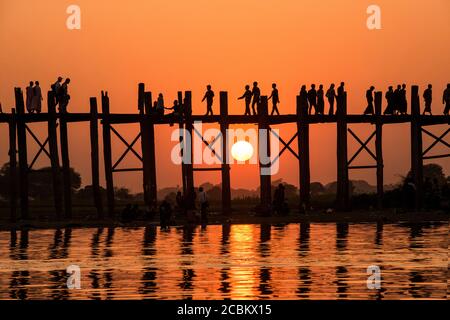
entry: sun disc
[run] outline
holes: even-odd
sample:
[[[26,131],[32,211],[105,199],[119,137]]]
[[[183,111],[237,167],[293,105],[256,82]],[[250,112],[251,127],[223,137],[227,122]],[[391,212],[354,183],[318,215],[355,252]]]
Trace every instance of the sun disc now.
[[[231,152],[232,156],[235,160],[244,162],[248,160],[252,157],[253,153],[253,147],[249,142],[241,140],[234,143],[231,149]]]

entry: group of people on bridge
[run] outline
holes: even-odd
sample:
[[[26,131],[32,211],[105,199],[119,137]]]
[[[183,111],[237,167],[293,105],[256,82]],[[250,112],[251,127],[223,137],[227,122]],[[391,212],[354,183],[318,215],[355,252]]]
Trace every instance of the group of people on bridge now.
[[[26,109],[28,113],[41,113],[42,109],[42,104],[43,98],[42,91],[40,86],[39,81],[30,81],[28,87],[26,87],[26,98],[25,103]],[[63,81],[63,77],[58,77],[55,83],[51,84],[51,90],[53,94],[55,101],[55,106],[59,104],[60,111],[66,111],[70,99],[70,95],[68,93],[68,84],[70,83],[70,79],[68,78]]]
[[[313,83],[308,91],[306,85],[302,85],[299,93],[302,111],[306,114],[325,115],[325,97],[329,106],[328,115],[334,115],[343,101],[345,92],[345,83],[341,82],[340,86],[336,90],[333,82],[325,93],[322,83],[316,90],[316,85]],[[393,86],[389,86],[388,90],[385,94],[387,105],[383,113],[385,115],[406,115],[408,106],[406,84],[396,86],[395,91]],[[261,95],[261,91],[258,86],[258,82],[255,81],[251,90],[249,85],[246,85],[244,93],[236,99],[245,101],[245,110],[244,115],[256,115],[260,113]],[[40,113],[42,109],[42,104],[43,98],[41,89],[38,81],[30,81],[29,85],[26,89],[26,110],[30,113]],[[59,110],[66,112],[70,97],[68,93],[69,77],[63,81],[63,77],[58,77],[57,81],[50,86],[55,100],[55,105],[59,105]],[[158,116],[165,116],[165,110],[172,111],[171,115],[181,120],[185,111],[182,103],[175,99],[172,107],[165,107],[163,94],[159,93],[157,100],[153,104],[153,108],[152,113]],[[203,97],[202,102],[206,101],[206,112],[205,116],[214,115],[213,110],[214,99],[215,95],[211,85],[207,85],[205,93]],[[272,101],[272,108],[270,115],[280,115],[278,107],[280,101],[278,88],[276,83],[272,83],[272,91],[268,99]],[[423,92],[424,106],[423,115],[427,114],[432,115],[432,86],[430,83]],[[374,95],[375,87],[371,86],[366,92],[367,106],[363,113],[365,115],[372,115],[375,113],[374,106]],[[445,105],[443,115],[449,115],[450,111],[450,84],[449,83],[443,93],[442,102]]]
[[[408,104],[407,99],[406,84],[398,85],[394,91],[393,86],[389,86],[388,90],[385,94],[387,105],[383,113],[385,115],[407,115],[407,106]],[[424,106],[423,115],[427,114],[432,115],[432,86],[430,83],[423,92]],[[366,91],[367,106],[364,112],[364,115],[374,114],[374,98],[373,93],[376,87],[372,86]],[[443,93],[442,103],[445,105],[443,113],[445,115],[449,115],[450,109],[450,84],[447,84],[447,86]]]

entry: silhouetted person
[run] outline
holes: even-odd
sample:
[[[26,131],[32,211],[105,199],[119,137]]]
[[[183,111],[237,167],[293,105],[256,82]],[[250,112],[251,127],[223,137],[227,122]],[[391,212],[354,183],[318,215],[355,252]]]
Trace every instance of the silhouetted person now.
[[[271,114],[272,116],[275,112],[279,115],[280,115],[277,105],[280,101],[279,99],[279,95],[278,90],[275,83],[273,83],[272,86],[272,92],[268,99],[268,100],[272,99],[272,109]]]
[[[393,95],[393,114],[394,114],[398,115],[401,111],[401,85],[398,85]]]
[[[428,114],[432,115],[431,107],[432,103],[432,86],[430,83],[425,91],[424,90],[423,96],[425,104],[425,108],[423,112],[423,116],[426,113],[430,113]]]
[[[70,95],[68,93],[68,86],[70,82],[70,80],[71,79],[67,78],[66,79],[61,86],[58,96],[59,102],[59,109],[60,111],[65,112],[67,111],[67,107],[70,99]]]
[[[374,99],[373,94],[374,88],[375,90],[374,86],[371,86],[366,92],[366,98],[368,105],[365,110],[364,113],[364,115],[372,114],[373,116],[374,112],[374,107],[373,103]]]
[[[281,182],[275,190],[273,204],[275,212],[280,215],[284,213],[285,213],[285,188]]]
[[[58,77],[56,82],[51,85],[51,89],[55,98],[55,106],[58,105],[59,101],[59,97],[58,93],[61,87],[61,84],[63,79],[62,77]]]
[[[405,115],[407,114],[407,99],[406,84],[403,84],[400,93],[400,114]]]
[[[164,116],[164,108],[165,110],[164,103],[164,98],[162,93],[159,93],[158,96],[156,103],[156,113],[161,116]]]
[[[240,97],[239,96],[238,100],[245,99],[245,111],[244,115],[251,115],[250,106],[250,105],[252,98],[252,92],[249,85],[246,85],[244,94]]]
[[[132,219],[132,205],[130,204],[126,204],[126,205],[122,211],[121,213],[121,217],[122,221],[126,222],[130,222]]]
[[[389,85],[388,90],[385,95],[385,98],[387,102],[387,104],[386,108],[384,112],[385,115],[391,115],[393,114],[394,94],[393,87]]]
[[[314,107],[315,114],[317,114],[317,92],[315,88],[315,84],[313,84],[312,83],[311,88],[308,92],[309,111],[309,114],[312,114],[312,108]]]
[[[345,88],[345,84],[346,83],[342,82],[341,83],[337,90],[337,94],[336,98],[337,102],[337,109],[336,113],[341,112],[340,107],[341,109],[344,102]]]
[[[29,113],[33,113],[32,104],[33,94],[33,90],[34,82],[30,80],[28,88],[27,86],[26,89],[26,108]]]
[[[321,84],[320,83],[319,88],[317,91],[317,111],[318,113],[323,115],[324,113],[324,104],[325,106],[324,98],[324,94],[323,85]]]
[[[179,214],[180,213],[185,214],[185,203],[183,195],[182,195],[181,191],[177,191],[176,198],[176,202]]]
[[[208,204],[206,193],[203,188],[204,187],[200,187],[199,190],[199,198],[200,206],[201,220],[202,224],[206,224],[208,222],[207,215],[207,209],[209,205]]]
[[[327,98],[329,103],[330,108],[329,109],[329,115],[334,115],[334,106],[336,95],[335,88],[335,84],[331,84],[329,89],[327,90],[326,95]]]
[[[261,94],[260,90],[258,86],[258,83],[255,81],[253,84],[252,95],[253,99],[252,104],[252,110],[254,115],[258,114],[257,113],[255,106],[258,108],[260,102],[260,98]]]
[[[163,201],[161,204],[159,209],[160,213],[160,226],[162,230],[166,229],[170,226],[169,225],[171,218],[172,212],[172,208],[170,204],[167,200],[163,200]]]
[[[301,105],[300,106],[302,109],[303,114],[306,115],[308,112],[308,93],[305,85],[302,85],[299,96],[300,96],[300,101]]]
[[[182,111],[181,107],[178,102],[178,100],[174,100],[173,105],[173,106],[169,108],[164,108],[172,111],[171,115],[176,118],[180,121],[182,120]],[[173,123],[173,122],[171,122],[170,124],[172,127]]]
[[[39,81],[35,81],[35,85],[33,88],[33,95],[32,99],[31,108],[33,110],[37,113],[40,113],[41,111],[42,105],[41,103],[43,99],[42,94],[41,87],[40,89]]]
[[[212,104],[213,106],[214,93],[211,89],[211,85],[207,85],[207,90],[202,100],[202,102],[206,100],[207,104],[207,110],[205,115],[213,115]]]
[[[443,103],[445,104],[444,115],[449,115],[450,111],[450,84],[447,84],[447,88],[444,90],[443,95]]]

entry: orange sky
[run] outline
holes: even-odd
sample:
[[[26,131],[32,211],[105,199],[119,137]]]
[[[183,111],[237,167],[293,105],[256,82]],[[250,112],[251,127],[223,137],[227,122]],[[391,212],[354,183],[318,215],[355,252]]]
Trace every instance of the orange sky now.
[[[365,107],[364,94],[366,87],[372,84],[384,91],[388,85],[402,82],[421,85],[421,91],[428,82],[434,83],[434,111],[441,114],[443,107],[440,103],[443,88],[450,80],[450,18],[450,2],[446,0],[370,0],[326,0],[320,2],[311,0],[214,0],[106,1],[0,0],[0,100],[5,111],[14,105],[13,86],[25,87],[29,80],[39,80],[45,91],[58,75],[72,78],[70,89],[72,99],[69,107],[72,112],[88,112],[90,96],[99,96],[100,90],[109,90],[112,112],[136,112],[138,82],[144,82],[153,93],[164,92],[167,105],[175,98],[177,90],[193,90],[194,113],[204,112],[204,105],[200,103],[205,85],[211,82],[215,91],[225,90],[229,91],[230,113],[243,113],[242,103],[235,100],[246,84],[258,79],[264,94],[268,94],[272,82],[277,82],[280,91],[281,113],[292,113],[295,109],[295,97],[301,84],[322,83],[327,87],[330,82],[346,81],[349,98],[349,113],[361,113]],[[335,125],[316,125],[311,127],[311,181],[331,182],[336,178],[335,149]],[[397,182],[399,174],[405,174],[410,166],[409,125],[384,126],[385,183]],[[84,184],[90,184],[89,141],[88,124],[70,124],[70,143],[71,165],[82,173]],[[180,170],[170,163],[170,128],[157,127],[158,185],[162,187],[180,184]],[[232,186],[254,188],[259,181],[257,166],[232,166]],[[274,177],[298,184],[298,166],[293,157],[285,153],[281,160],[280,173]],[[369,31],[366,26],[366,7],[371,4],[380,5],[382,12],[382,30]],[[81,30],[67,30],[66,25],[66,9],[71,3],[81,6]],[[141,191],[140,174],[115,174],[115,185],[128,187],[135,191]],[[7,161],[7,126],[0,124],[0,164]],[[210,181],[219,182],[219,173],[196,173],[196,182]],[[363,178],[373,183],[375,179],[374,171],[351,172],[351,179]],[[130,138],[137,132],[137,126],[122,126],[120,131]],[[370,134],[370,126],[353,126],[364,138]],[[281,134],[287,141],[294,130],[288,126],[281,126]],[[115,139],[113,162],[124,147]],[[449,158],[436,161],[450,174]],[[32,125],[45,140],[46,125]],[[357,147],[349,136],[350,153]],[[37,166],[48,165],[48,160],[42,159]],[[360,164],[371,160],[367,157],[362,157]],[[433,131],[442,132],[437,126]],[[130,166],[137,163],[130,159]]]

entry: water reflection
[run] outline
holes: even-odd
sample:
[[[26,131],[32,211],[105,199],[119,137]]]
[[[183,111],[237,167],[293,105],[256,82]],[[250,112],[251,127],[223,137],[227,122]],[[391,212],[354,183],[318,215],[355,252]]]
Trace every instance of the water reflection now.
[[[157,275],[157,269],[152,262],[153,262],[156,254],[155,243],[157,235],[157,230],[155,226],[149,226],[144,229],[144,238],[142,244],[142,256],[145,260],[147,262],[145,267],[143,269],[143,274],[141,280],[141,287],[139,293],[144,296],[153,296],[157,289],[157,281],[156,283]]]
[[[13,271],[10,277],[10,282],[9,286],[10,290],[10,294],[9,295],[11,299],[17,299],[24,300],[28,298],[28,288],[26,287],[30,285],[30,272],[27,270],[19,270],[17,271]],[[29,230],[24,230],[20,231],[20,239],[18,247],[17,244],[17,232],[13,229],[10,236],[9,256],[11,260],[27,260],[28,256],[27,252],[29,241]]]
[[[0,251],[0,299],[121,299],[125,298],[192,299],[348,299],[447,298],[448,223],[416,224],[384,224],[380,223],[371,224],[325,223],[277,225],[223,225],[200,227],[178,227],[167,230],[160,230],[153,226],[142,228],[108,228],[44,230],[0,232],[0,245],[8,250]],[[79,264],[82,271],[82,290],[69,290],[66,286],[67,277],[66,269],[69,264]],[[369,291],[366,284],[367,277],[366,270],[369,265],[379,265],[382,271],[382,289]]]
[[[298,241],[298,254],[300,263],[308,258],[310,247],[310,223],[300,223],[300,229]],[[311,271],[309,267],[302,264],[298,269],[298,275],[299,283],[298,287],[296,291],[298,298],[308,298],[312,281],[311,280]]]

